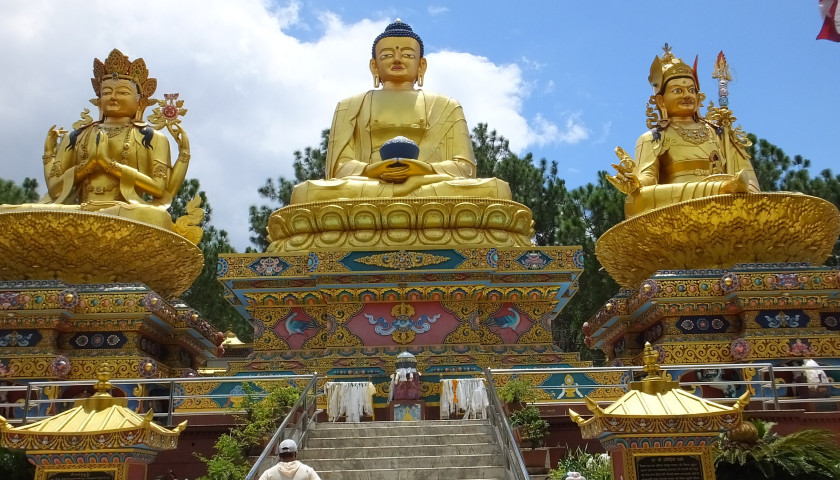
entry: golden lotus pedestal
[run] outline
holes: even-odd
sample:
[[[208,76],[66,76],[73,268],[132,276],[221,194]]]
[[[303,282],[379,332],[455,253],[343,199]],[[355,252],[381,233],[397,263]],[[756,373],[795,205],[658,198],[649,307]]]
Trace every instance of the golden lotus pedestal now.
[[[0,378],[21,384],[36,380],[67,380],[92,378],[99,363],[106,359],[112,363],[114,375],[120,378],[156,378],[189,375],[215,356],[224,336],[189,306],[171,297],[183,293],[204,266],[201,251],[186,239],[164,229],[113,216],[82,211],[33,209],[0,212],[0,326]],[[45,398],[60,399],[86,394],[86,386],[65,386],[38,390]],[[145,388],[154,389],[154,385],[128,385],[123,393],[127,396],[142,396]],[[25,395],[12,392],[7,400],[13,404]],[[19,418],[24,414],[22,402],[10,415]],[[50,412],[31,409],[27,415],[44,415]]]
[[[0,212],[0,275],[0,281],[59,280],[74,284],[97,284],[141,282],[168,300],[179,295],[191,285],[203,268],[203,255],[198,247],[183,237],[171,231],[141,222],[105,214],[77,210],[29,208]]]
[[[587,395],[586,404],[593,416],[585,420],[573,410],[569,410],[569,416],[579,425],[583,439],[598,439],[610,454],[614,477],[630,480],[680,479],[685,480],[715,480],[715,472],[711,448],[720,433],[734,429],[742,420],[742,410],[749,403],[750,393],[743,394],[732,407],[705,400],[685,391],[665,373],[661,372],[656,360],[658,353],[647,343],[644,354],[646,378],[630,383],[628,392],[608,407],[602,408]]]
[[[803,195],[787,193],[762,193],[738,195],[722,195],[685,202],[642,214],[620,224],[603,235],[596,246],[598,257],[610,274],[626,287],[610,300],[584,325],[585,342],[592,348],[603,350],[609,359],[618,364],[637,364],[644,342],[651,342],[659,353],[661,362],[671,364],[720,363],[763,361],[782,361],[809,358],[832,364],[840,362],[840,300],[840,273],[836,267],[818,266],[829,256],[840,231],[840,211],[827,201]]]
[[[12,426],[0,416],[0,445],[6,448],[25,451],[29,459],[36,467],[34,480],[145,480],[147,465],[154,460],[158,452],[176,448],[179,436],[186,426],[186,421],[171,430],[162,427],[152,422],[152,411],[143,417],[126,406],[127,399],[110,396],[110,372],[102,370],[101,365],[98,372],[99,381],[95,386],[96,393],[89,398],[77,401],[74,407],[38,422],[17,427]]]

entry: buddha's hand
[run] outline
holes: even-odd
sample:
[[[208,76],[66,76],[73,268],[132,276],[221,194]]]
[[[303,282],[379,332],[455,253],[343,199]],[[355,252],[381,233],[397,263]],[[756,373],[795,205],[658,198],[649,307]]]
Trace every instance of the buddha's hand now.
[[[185,163],[189,162],[191,156],[189,139],[186,133],[181,126],[182,125],[175,123],[177,124],[167,125],[169,130],[176,142],[179,148],[179,154],[177,160]]]
[[[371,164],[366,167],[363,174],[371,178],[377,178],[383,181],[391,183],[403,183],[409,176],[421,176],[430,175],[435,173],[432,167],[427,163],[420,161],[408,159],[402,159],[396,160],[392,159]]]
[[[633,172],[635,168],[635,163],[629,155],[620,147],[616,147],[615,152],[620,160],[619,164],[611,164],[615,168],[617,172],[615,176],[607,175],[606,179],[620,191],[628,195],[635,193],[640,189],[640,182]]]

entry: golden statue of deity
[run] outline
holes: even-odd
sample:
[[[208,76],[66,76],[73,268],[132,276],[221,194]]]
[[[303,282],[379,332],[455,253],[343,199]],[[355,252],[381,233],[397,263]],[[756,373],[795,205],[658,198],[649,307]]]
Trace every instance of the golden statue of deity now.
[[[671,53],[670,48],[666,43],[665,53],[661,58],[657,56],[652,64],[649,81],[654,90],[648,106],[648,131],[638,138],[634,161],[619,147],[615,150],[621,162],[614,166],[618,173],[607,178],[626,195],[625,213],[628,219],[649,210],[687,200],[725,193],[759,192],[758,181],[745,149],[750,144],[740,129],[731,130],[731,115],[721,119],[717,109],[711,108],[706,118],[700,117],[699,107],[705,97],[699,90],[696,71]]]
[[[409,26],[399,20],[387,26],[373,43],[370,69],[376,89],[340,101],[336,109],[330,131],[325,180],[308,181],[295,187],[291,204],[324,200],[415,196],[420,197],[465,196],[505,199],[511,199],[510,189],[506,182],[496,179],[476,179],[476,165],[468,127],[460,104],[454,99],[416,89],[415,85],[422,87],[427,66],[422,39]],[[399,162],[381,158],[380,149],[385,142],[397,136],[407,137],[421,148],[417,159],[403,159]]]
[[[339,102],[334,115],[329,138],[325,179],[307,181],[294,187],[290,205],[273,213],[268,221],[269,253],[299,252],[315,249],[350,249],[475,246],[498,247],[532,246],[533,228],[532,214],[527,207],[512,201],[509,184],[501,180],[476,178],[476,164],[469,131],[461,106],[456,100],[414,88],[422,85],[427,66],[422,39],[406,24],[398,20],[389,25],[373,42],[370,68],[376,89]]]
[[[710,102],[705,118],[699,116],[698,109],[705,96],[699,92],[696,70],[675,57],[666,43],[664,56],[654,59],[649,79],[654,91],[648,110],[648,130],[637,141],[635,161],[620,148],[615,149],[621,162],[613,165],[619,173],[607,178],[627,196],[625,207],[626,220],[616,225],[600,236],[594,250],[602,265],[620,285],[636,288],[657,271],[726,268],[741,263],[771,263],[804,262],[820,265],[831,252],[840,231],[840,211],[829,201],[792,192],[760,192],[756,175],[746,151],[750,143],[740,127],[733,128],[734,117],[728,107],[729,68],[722,52],[718,55],[712,77],[718,80],[719,107]]]
[[[187,112],[177,94],[166,94],[164,100],[151,99],[158,83],[149,74],[143,59],[131,60],[114,48],[104,62],[95,59],[92,82],[97,97],[90,101],[100,109],[99,120],[93,120],[86,108],[70,132],[51,126],[44,145],[43,164],[48,192],[38,204],[0,205],[0,250],[9,253],[0,260],[0,280],[59,279],[70,284],[141,282],[167,297],[177,296],[188,288],[203,267],[203,256],[197,245],[202,236],[200,198],[196,197],[186,205],[187,213],[173,223],[167,208],[184,180],[190,157],[189,139],[180,124],[180,116]],[[175,140],[179,151],[176,163],[172,164],[169,140],[160,131],[165,127]],[[145,109],[157,102],[148,124],[142,120]]]
[[[100,109],[100,120],[95,121],[84,111],[82,120],[73,125],[74,130],[69,133],[53,126],[48,133],[44,148],[43,160],[48,193],[41,201],[47,209],[51,206],[99,212],[132,219],[169,229],[173,228],[170,215],[166,210],[185,177],[190,156],[188,139],[177,117],[186,112],[181,106],[183,101],[176,102],[178,94],[168,95],[150,118],[152,125],[143,122],[143,115],[157,86],[157,80],[150,77],[143,58],[132,61],[115,48],[104,61],[95,59],[92,82],[97,98],[91,101]],[[169,140],[159,130],[166,126],[178,144],[179,154],[176,163],[172,166]]]

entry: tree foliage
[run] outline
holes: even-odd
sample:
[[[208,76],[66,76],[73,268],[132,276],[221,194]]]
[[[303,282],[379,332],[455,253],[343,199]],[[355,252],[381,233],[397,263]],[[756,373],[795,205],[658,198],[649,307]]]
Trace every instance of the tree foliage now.
[[[324,129],[321,135],[321,144],[317,147],[309,147],[293,152],[293,165],[295,177],[291,180],[281,176],[276,179],[268,178],[263,186],[258,189],[259,195],[269,201],[268,205],[253,205],[249,207],[250,233],[249,239],[256,247],[256,251],[264,252],[269,244],[267,233],[268,218],[273,211],[289,204],[294,186],[305,181],[325,178],[326,155],[329,136],[329,129]]]
[[[28,177],[23,180],[22,185],[18,185],[13,181],[0,178],[0,204],[16,205],[26,203],[31,203],[35,202],[40,198],[37,192],[38,184],[37,180]]]
[[[200,225],[205,231],[198,245],[204,256],[204,267],[195,281],[182,296],[184,301],[203,315],[211,324],[223,331],[230,329],[242,340],[246,342],[250,341],[254,329],[233,307],[225,298],[223,285],[216,280],[216,269],[219,253],[235,253],[226,231],[217,229],[211,222],[212,216],[212,209],[197,179],[187,179],[173,200],[170,210],[173,221],[186,213],[186,204],[198,194],[202,200],[201,205],[205,212],[204,218]]]

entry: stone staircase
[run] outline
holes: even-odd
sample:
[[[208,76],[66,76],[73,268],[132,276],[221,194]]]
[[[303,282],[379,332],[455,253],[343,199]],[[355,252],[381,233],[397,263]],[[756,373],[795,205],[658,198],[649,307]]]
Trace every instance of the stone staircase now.
[[[314,468],[323,480],[445,480],[463,479],[476,480],[504,480],[506,476],[501,448],[495,443],[490,422],[486,420],[432,420],[428,421],[404,422],[379,421],[358,423],[319,423],[311,427],[306,448],[300,452],[299,459]]]

